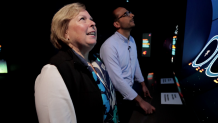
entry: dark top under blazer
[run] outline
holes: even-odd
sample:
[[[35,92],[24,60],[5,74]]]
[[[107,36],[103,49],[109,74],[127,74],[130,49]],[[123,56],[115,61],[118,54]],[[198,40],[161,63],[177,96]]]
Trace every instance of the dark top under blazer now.
[[[51,58],[50,63],[51,64],[56,66],[63,79],[65,83],[73,103],[75,110],[77,121],[77,123],[103,123],[104,108],[100,90],[99,89],[97,85],[97,84],[93,78],[92,74],[76,55],[72,50],[72,49],[68,47],[59,51],[56,55]]]

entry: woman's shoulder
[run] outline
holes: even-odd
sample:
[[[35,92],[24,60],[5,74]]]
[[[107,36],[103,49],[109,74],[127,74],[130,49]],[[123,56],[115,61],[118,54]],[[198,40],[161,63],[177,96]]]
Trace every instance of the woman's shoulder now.
[[[40,89],[45,88],[45,90],[49,89],[46,87],[49,87],[51,89],[50,87],[59,88],[63,88],[65,87],[63,79],[60,74],[57,68],[56,67],[56,66],[49,64],[48,64],[44,66],[43,67],[40,73],[37,77],[35,81],[35,91],[39,89],[40,87]]]
[[[47,74],[52,73],[50,74],[55,73],[56,73],[57,70],[56,66],[50,64],[46,64],[46,66],[45,64],[41,70],[41,73],[39,74]]]
[[[36,79],[36,83],[41,83],[41,81],[49,81],[47,80],[51,81],[49,80],[53,78],[61,77],[56,67],[56,66],[50,64],[46,64],[41,70],[40,74],[38,75]]]

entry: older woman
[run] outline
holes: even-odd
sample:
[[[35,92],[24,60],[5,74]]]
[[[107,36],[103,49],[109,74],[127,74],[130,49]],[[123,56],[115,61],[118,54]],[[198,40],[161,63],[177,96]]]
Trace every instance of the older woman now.
[[[51,58],[50,63],[44,66],[36,79],[35,86],[35,101],[38,118],[40,123],[101,123],[105,122],[112,123],[117,123],[117,116],[116,103],[113,86],[103,64],[100,59],[95,55],[96,60],[90,64],[89,51],[95,46],[97,38],[97,31],[95,23],[92,18],[86,10],[84,5],[80,3],[75,3],[64,6],[54,15],[51,26],[51,42],[59,51],[56,55]]]

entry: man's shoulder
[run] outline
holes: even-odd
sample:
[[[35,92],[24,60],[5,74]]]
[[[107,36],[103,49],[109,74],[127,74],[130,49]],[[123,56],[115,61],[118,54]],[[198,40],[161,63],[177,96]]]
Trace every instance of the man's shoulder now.
[[[134,38],[130,35],[130,40],[133,42],[135,42]]]
[[[102,47],[115,46],[116,46],[118,38],[114,33],[113,35],[112,35],[106,39],[104,43],[103,42]]]

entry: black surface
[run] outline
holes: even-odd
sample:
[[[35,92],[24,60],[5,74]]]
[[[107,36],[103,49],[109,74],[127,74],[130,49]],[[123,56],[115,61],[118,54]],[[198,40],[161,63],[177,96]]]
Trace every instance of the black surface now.
[[[156,79],[159,78],[159,77],[154,74],[154,78],[153,79],[148,81],[147,83],[147,87],[149,88],[151,96],[154,97],[151,99],[147,97],[143,99],[148,102],[156,108],[156,111],[152,114],[145,114],[143,110],[141,109],[139,105],[136,105],[135,111],[133,114],[129,123],[135,123],[137,120],[137,123],[182,123],[187,122],[196,123],[200,123],[199,119],[196,114],[195,110],[193,109],[191,104],[187,104],[185,100],[182,97],[181,99],[183,103],[183,105],[175,105],[165,104],[161,104],[161,93],[168,92],[178,92],[178,90],[176,84],[162,85],[160,83],[160,79]],[[143,95],[142,94],[141,85],[137,83],[134,84],[134,88],[142,97]],[[173,77],[173,74],[170,74],[172,75],[162,77],[164,78],[169,78]],[[155,82],[156,80],[156,84]]]

